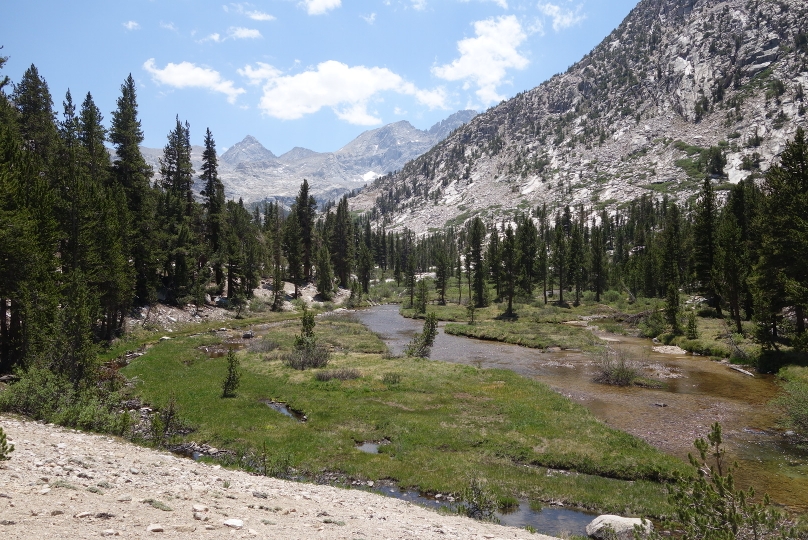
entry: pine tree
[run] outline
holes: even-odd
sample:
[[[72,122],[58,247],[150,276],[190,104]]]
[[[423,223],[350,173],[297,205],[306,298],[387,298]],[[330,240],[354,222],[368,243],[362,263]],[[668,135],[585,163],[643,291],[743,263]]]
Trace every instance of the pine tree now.
[[[141,303],[145,303],[155,296],[157,284],[157,248],[155,234],[155,201],[150,185],[152,170],[146,163],[140,151],[143,135],[137,115],[137,103],[134,78],[130,74],[121,87],[121,95],[117,101],[117,109],[113,112],[110,133],[110,141],[115,146],[116,157],[112,169],[116,184],[122,187],[127,199],[127,206],[131,213],[130,231],[125,243],[129,247],[136,275],[136,295]]]
[[[294,286],[294,295],[296,299],[298,295],[298,288],[304,276],[302,265],[301,233],[299,221],[294,218],[295,212],[295,208],[293,205],[292,214],[285,222],[283,244],[287,262],[287,276]]]
[[[485,307],[488,302],[487,288],[485,266],[485,262],[483,258],[483,245],[486,237],[485,228],[482,221],[479,217],[475,217],[470,224],[468,236],[469,248],[469,255],[467,259],[470,265],[469,271],[471,276],[473,276],[473,301],[477,307]]]
[[[599,302],[606,286],[607,278],[606,269],[607,265],[603,226],[594,226],[593,223],[590,246],[590,255],[592,263],[591,270],[592,287],[595,293],[595,301]]]
[[[40,76],[36,67],[32,64],[24,73],[19,83],[15,85],[12,100],[17,110],[18,131],[27,149],[37,154],[46,168],[55,154],[58,139],[52,98],[47,84],[44,78]]]
[[[681,334],[681,328],[678,320],[681,309],[680,304],[679,291],[681,248],[680,221],[679,207],[674,203],[668,207],[663,234],[663,254],[662,271],[665,295],[665,317],[674,334]]]
[[[205,136],[200,179],[204,182],[204,187],[201,194],[204,198],[204,205],[206,213],[206,223],[205,234],[207,242],[209,258],[212,262],[215,282],[221,291],[224,281],[224,273],[222,263],[222,241],[224,234],[224,212],[225,202],[224,187],[218,176],[218,159],[216,151],[215,141],[209,128],[207,128]]]
[[[239,369],[239,365],[240,363],[236,355],[235,350],[231,348],[228,350],[227,361],[227,373],[222,385],[222,398],[231,398],[236,396],[236,392],[240,384],[241,375]]]
[[[107,131],[103,124],[103,116],[93,100],[92,95],[88,92],[83,102],[78,116],[79,134],[79,139],[86,153],[87,165],[90,176],[94,182],[108,184],[108,172],[110,160],[110,156],[105,144]]]
[[[515,294],[518,272],[517,248],[515,235],[513,229],[509,223],[506,228],[502,244],[501,256],[502,260],[502,274],[504,294],[508,302],[506,313],[509,317],[513,315],[513,298]]]
[[[702,289],[708,297],[711,306],[715,308],[721,317],[721,300],[718,289],[717,248],[716,230],[718,213],[715,196],[710,177],[705,177],[696,209],[695,221],[693,230],[694,236],[693,253],[695,264],[696,277]]]
[[[305,178],[300,187],[299,192],[295,201],[295,210],[294,214],[298,222],[300,232],[302,255],[303,279],[309,281],[312,279],[312,266],[314,259],[314,223],[317,205],[314,197],[309,194],[309,185]]]
[[[564,305],[564,300],[563,296],[565,287],[567,282],[566,278],[568,271],[569,257],[568,252],[569,252],[567,235],[562,221],[558,220],[554,230],[554,235],[552,257],[552,262],[554,269],[554,274],[558,277],[559,287],[559,305]]]
[[[316,265],[317,273],[317,291],[324,300],[330,300],[332,297],[334,284],[333,281],[333,274],[330,254],[327,245],[324,243],[319,249],[317,253]]]
[[[331,253],[335,273],[338,278],[340,287],[348,288],[350,276],[353,267],[354,252],[353,231],[353,226],[348,208],[348,204],[347,197],[343,197],[338,204],[334,224],[334,229],[331,235]]]
[[[533,284],[536,280],[537,270],[538,240],[538,233],[533,221],[528,215],[524,215],[519,219],[517,219],[517,227],[515,233],[519,289],[524,292],[527,296],[532,296],[533,292]]]
[[[797,336],[805,333],[805,316],[808,309],[808,267],[804,257],[808,250],[808,142],[803,128],[798,128],[793,141],[787,143],[778,163],[767,171],[762,189],[764,195],[756,227],[760,240],[760,258],[754,270],[753,283],[756,299],[756,310],[761,321],[772,326],[771,344],[776,337],[776,320],[782,308],[791,306],[794,310]]]

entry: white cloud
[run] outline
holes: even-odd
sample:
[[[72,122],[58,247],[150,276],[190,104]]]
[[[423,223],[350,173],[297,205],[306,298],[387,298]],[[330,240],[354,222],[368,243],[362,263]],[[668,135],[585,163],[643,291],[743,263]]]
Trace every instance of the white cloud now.
[[[507,0],[479,0],[483,2],[489,1],[487,2],[492,2],[494,3],[503,9],[508,9],[508,5]],[[459,0],[463,3],[467,3],[471,1],[472,0]]]
[[[381,119],[368,111],[368,103],[382,92],[389,91],[412,96],[419,102],[430,108],[445,107],[445,92],[441,89],[423,90],[406,81],[402,77],[386,68],[358,66],[351,66],[332,60],[321,63],[314,69],[294,75],[283,75],[269,64],[258,64],[256,68],[248,66],[238,72],[254,83],[259,80],[266,80],[259,108],[266,114],[276,118],[292,120],[314,113],[325,107],[331,108],[339,118],[353,124],[372,125],[381,123]]]
[[[213,33],[206,37],[201,40],[201,42],[208,41],[213,41],[217,43],[223,41],[219,33]]]
[[[154,82],[177,88],[205,88],[215,92],[224,93],[227,97],[228,102],[234,103],[238,95],[245,93],[244,89],[235,87],[233,82],[222,78],[218,72],[209,68],[201,67],[189,62],[182,62],[178,64],[168,63],[164,69],[158,69],[155,65],[155,61],[153,57],[143,64],[143,68],[152,75]]]
[[[465,80],[464,86],[467,90],[472,82],[478,87],[476,94],[483,104],[495,103],[505,98],[497,93],[497,87],[504,82],[508,68],[525,69],[529,63],[528,59],[521,55],[517,48],[527,37],[516,17],[511,15],[475,22],[474,26],[476,37],[463,39],[456,44],[461,56],[450,64],[432,67],[432,73],[439,77],[451,81]]]
[[[364,20],[369,24],[373,25],[376,19],[376,13],[374,12],[369,15],[365,16],[360,15],[360,17]]]
[[[319,15],[341,6],[341,0],[303,0],[302,5],[306,8],[308,15]]]
[[[258,62],[256,69],[248,65],[243,69],[238,69],[237,72],[245,78],[249,79],[249,83],[254,85],[259,84],[264,81],[278,77],[283,74],[281,72],[269,64]]]
[[[556,32],[570,27],[578,23],[586,18],[585,14],[581,13],[581,6],[579,5],[574,11],[569,9],[564,9],[560,6],[548,3],[538,5],[539,10],[545,15],[551,17],[553,21],[552,27]]]
[[[140,28],[140,24],[135,21],[131,20],[121,24],[128,30],[136,30]]]
[[[245,13],[248,17],[254,20],[259,21],[271,21],[276,19],[273,15],[258,11],[250,11]]]
[[[253,6],[248,3],[230,3],[236,13],[246,16],[253,20],[260,21],[270,21],[275,20],[274,16],[267,13],[251,9]],[[223,5],[224,12],[230,12],[228,5]]]
[[[411,0],[413,8],[418,11],[421,11],[426,9],[427,4],[427,0]]]
[[[240,27],[230,27],[228,30],[228,38],[233,39],[254,39],[262,37],[261,33],[256,29],[251,29]]]
[[[160,27],[164,29],[176,32],[178,30],[176,26],[175,26],[173,22],[166,23],[161,21],[160,23]]]

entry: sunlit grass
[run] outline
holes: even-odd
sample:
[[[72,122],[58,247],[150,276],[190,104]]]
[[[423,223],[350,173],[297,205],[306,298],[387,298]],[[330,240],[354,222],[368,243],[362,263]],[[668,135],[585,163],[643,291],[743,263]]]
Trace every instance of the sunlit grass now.
[[[318,319],[315,331],[319,341],[334,348],[327,370],[356,370],[361,376],[353,379],[317,381],[317,370],[299,371],[284,366],[279,357],[289,349],[300,326],[294,321],[269,328],[265,336],[281,347],[266,354],[238,351],[243,373],[235,399],[221,399],[221,386],[226,370],[226,358],[208,358],[198,347],[215,343],[220,338],[210,334],[183,337],[157,343],[122,371],[137,382],[137,391],[145,401],[161,407],[173,392],[183,420],[197,428],[187,439],[224,448],[256,452],[265,445],[273,452],[289,454],[296,470],[311,474],[332,470],[356,478],[387,479],[426,491],[461,492],[473,473],[488,480],[499,495],[548,501],[559,500],[590,509],[658,515],[667,510],[662,479],[670,479],[683,465],[636,438],[603,425],[586,410],[540,383],[505,370],[483,370],[453,363],[384,357],[385,344],[352,319],[330,316]],[[261,400],[284,402],[307,415],[308,422],[298,422],[267,407]],[[377,456],[357,451],[357,442],[388,440]],[[546,468],[571,471],[567,474],[554,473]]]

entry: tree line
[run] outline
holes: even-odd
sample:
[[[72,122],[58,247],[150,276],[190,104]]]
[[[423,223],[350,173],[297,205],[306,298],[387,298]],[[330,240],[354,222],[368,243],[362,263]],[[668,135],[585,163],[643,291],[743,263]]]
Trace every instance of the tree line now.
[[[514,299],[539,297],[545,302],[577,302],[589,291],[597,302],[609,289],[635,296],[667,298],[669,324],[679,332],[679,290],[703,293],[718,314],[727,309],[740,332],[742,320],[756,320],[762,342],[774,348],[785,342],[805,347],[805,309],[808,304],[808,267],[802,263],[808,250],[808,153],[804,132],[800,129],[762,181],[744,180],[719,197],[707,176],[697,200],[683,203],[643,196],[611,212],[567,207],[554,212],[543,205],[499,223],[479,217],[419,238],[410,230],[392,231],[374,225],[371,216],[351,213],[346,196],[320,214],[305,179],[291,208],[272,201],[251,206],[225,198],[213,134],[206,129],[201,171],[194,171],[191,161],[191,128],[178,117],[168,136],[158,170],[152,170],[139,151],[143,138],[133,77],[124,79],[108,129],[89,91],[78,107],[68,89],[57,115],[47,83],[33,64],[16,84],[0,79],[0,373],[37,362],[79,385],[92,367],[98,345],[119,335],[131,310],[160,300],[178,305],[201,304],[218,295],[233,307],[244,306],[265,277],[275,290],[271,307],[278,309],[284,297],[280,283],[314,284],[324,301],[339,287],[351,289],[354,296],[369,292],[373,279],[389,277],[408,288],[411,305],[416,299],[419,272],[433,272],[437,301],[446,303],[448,289],[457,290],[457,299],[481,307],[498,300],[507,302],[506,313],[513,314]]]
[[[57,114],[47,83],[33,64],[16,84],[4,76],[0,82],[0,373],[37,364],[78,386],[91,375],[99,345],[121,334],[126,317],[139,307],[161,301],[175,305],[202,304],[220,294],[231,307],[243,307],[264,278],[276,285],[272,308],[279,308],[283,298],[281,282],[290,281],[296,286],[316,279],[321,294],[328,300],[337,285],[367,291],[375,265],[386,267],[387,247],[407,250],[414,240],[408,236],[371,234],[369,221],[363,223],[350,213],[346,197],[318,218],[317,206],[305,179],[291,209],[274,202],[250,206],[227,199],[219,176],[215,140],[209,128],[205,132],[201,171],[194,171],[191,160],[191,127],[178,117],[167,138],[157,171],[147,164],[139,148],[144,138],[139,118],[135,82],[130,74],[123,82],[108,126],[90,91],[78,105],[68,89]],[[386,252],[380,264],[379,249]]]
[[[537,295],[545,302],[577,303],[586,292],[599,302],[606,291],[618,291],[632,298],[639,296],[664,299],[665,318],[672,333],[683,333],[680,292],[702,295],[719,318],[727,311],[736,333],[743,333],[742,321],[755,321],[758,339],[766,348],[777,349],[785,343],[800,351],[808,350],[805,322],[808,299],[808,167],[808,143],[801,127],[762,179],[749,178],[716,193],[713,177],[705,175],[698,195],[684,202],[644,195],[609,212],[568,206],[551,213],[545,205],[496,223],[476,216],[459,229],[450,229],[422,237],[410,250],[414,260],[403,264],[411,273],[433,271],[436,300],[445,303],[447,286],[451,283],[458,288],[457,302],[464,296],[478,308],[495,301],[508,302],[504,314],[512,316],[514,298],[532,301]]]

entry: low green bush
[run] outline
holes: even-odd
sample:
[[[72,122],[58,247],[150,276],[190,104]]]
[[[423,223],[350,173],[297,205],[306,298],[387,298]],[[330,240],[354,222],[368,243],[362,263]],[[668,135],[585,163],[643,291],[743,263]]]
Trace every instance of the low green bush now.
[[[635,383],[640,377],[640,369],[638,364],[630,359],[626,351],[619,349],[615,349],[610,348],[602,351],[596,357],[597,367],[598,371],[594,381],[604,384],[619,386],[629,386]]]
[[[326,382],[334,379],[343,381],[357,379],[361,377],[359,370],[352,368],[342,368],[342,369],[322,371],[315,374],[315,380],[322,382]]]
[[[0,461],[5,461],[10,460],[10,455],[14,450],[14,445],[7,442],[7,438],[4,430],[0,426]]]

